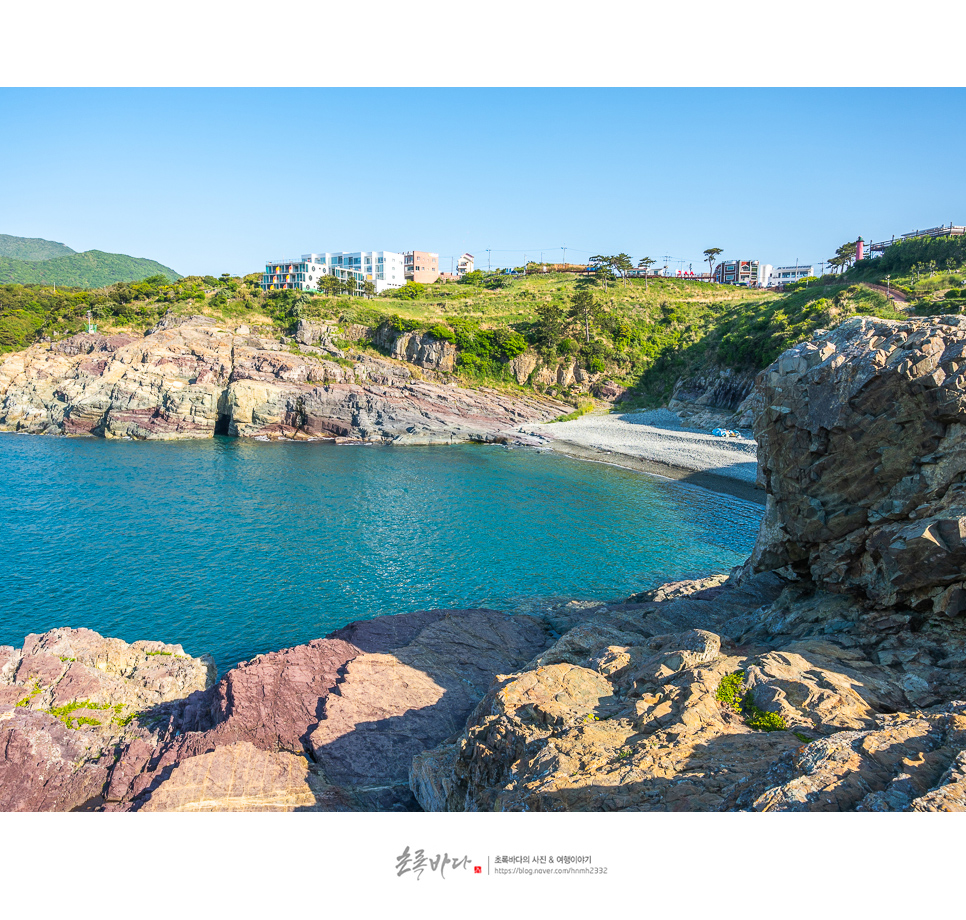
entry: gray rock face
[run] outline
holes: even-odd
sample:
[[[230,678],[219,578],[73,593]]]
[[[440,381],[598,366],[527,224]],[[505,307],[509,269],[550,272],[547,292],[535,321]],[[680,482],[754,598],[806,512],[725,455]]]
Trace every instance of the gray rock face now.
[[[735,428],[750,428],[754,416],[751,410],[751,401],[755,380],[754,372],[739,373],[727,368],[719,368],[694,377],[682,378],[677,381],[667,407],[679,415],[683,423],[690,427],[710,430],[716,427]]]
[[[560,414],[561,405],[538,397],[510,397],[493,390],[467,390],[454,385],[416,379],[405,364],[363,356],[351,366],[333,340],[331,325],[301,322],[291,347],[245,326],[230,330],[205,317],[167,318],[145,337],[82,335],[51,345],[38,345],[0,359],[0,430],[141,439],[209,438],[217,432],[245,437],[306,439],[325,437],[429,443],[501,439],[504,430],[526,421],[543,421]],[[401,358],[424,367],[451,370],[456,349],[444,342],[411,336],[393,344]]]
[[[414,757],[409,782],[422,808],[437,811],[501,811],[966,810],[963,773],[966,720],[963,703],[944,702],[966,679],[962,660],[933,666],[939,641],[954,648],[963,638],[909,632],[906,622],[854,618],[849,630],[841,624],[854,605],[845,597],[807,591],[769,575],[711,586],[679,583],[641,603],[598,608],[520,671],[498,677],[457,738]],[[721,693],[730,680],[735,688],[731,696]]]
[[[751,393],[755,382],[754,372],[739,373],[727,368],[723,368],[697,377],[681,378],[675,385],[668,408],[673,409],[696,407],[719,409],[735,412]]]
[[[539,362],[539,357],[530,351],[523,354],[519,355],[510,362],[510,370],[519,385],[524,385],[527,381]]]
[[[951,617],[966,615],[966,483],[966,394],[966,319],[950,316],[936,322],[914,321],[899,323],[860,317],[785,353],[759,377],[759,413],[755,427],[759,448],[759,476],[769,495],[766,518],[751,561],[756,571],[788,566],[828,590],[850,592],[878,606],[911,608],[920,613]]]
[[[421,367],[446,373],[454,373],[457,351],[456,345],[436,338],[428,333],[406,332],[398,332],[384,324],[378,328],[373,336],[373,342],[376,346],[389,351],[392,357]]]

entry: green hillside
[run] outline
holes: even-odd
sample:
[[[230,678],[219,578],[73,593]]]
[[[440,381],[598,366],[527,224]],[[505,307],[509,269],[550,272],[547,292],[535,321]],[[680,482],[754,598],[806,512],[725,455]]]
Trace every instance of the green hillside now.
[[[458,346],[457,375],[464,384],[516,388],[510,362],[526,351],[538,353],[546,365],[567,362],[631,388],[629,406],[657,405],[666,401],[678,379],[724,367],[747,372],[764,368],[788,347],[858,314],[892,318],[966,312],[966,251],[945,253],[920,266],[924,254],[895,248],[889,290],[903,292],[899,305],[885,295],[886,288],[848,274],[829,275],[788,286],[784,292],[748,289],[679,278],[620,279],[603,272],[591,276],[549,272],[520,275],[474,272],[460,282],[412,285],[374,297],[283,290],[266,293],[259,288],[260,275],[177,278],[157,263],[93,252],[28,265],[40,270],[100,257],[141,264],[147,278],[134,282],[112,282],[95,289],[63,284],[5,284],[0,259],[0,352],[21,349],[37,340],[61,338],[85,328],[88,310],[102,332],[126,329],[146,330],[167,312],[207,315],[236,324],[244,322],[280,337],[291,335],[300,319],[418,331]],[[548,393],[576,401],[581,394],[549,385]],[[353,349],[374,349],[372,341],[353,344]],[[898,258],[916,258],[908,270]]]
[[[46,258],[42,261],[32,261],[22,258],[0,257],[0,284],[25,284],[56,285],[86,288],[100,288],[119,282],[135,282],[151,276],[162,275],[169,280],[174,281],[181,277],[177,272],[153,260],[132,257],[127,255],[92,250],[85,252]]]
[[[38,238],[24,238],[0,233],[0,258],[28,261],[43,261],[76,254],[74,250],[61,243]]]

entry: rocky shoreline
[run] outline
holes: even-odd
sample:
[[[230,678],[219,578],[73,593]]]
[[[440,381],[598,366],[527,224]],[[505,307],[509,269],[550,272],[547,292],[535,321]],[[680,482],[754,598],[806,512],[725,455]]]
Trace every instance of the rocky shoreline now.
[[[510,395],[493,389],[460,387],[451,376],[453,357],[446,343],[415,341],[411,334],[383,344],[400,360],[344,350],[335,340],[338,330],[330,325],[301,323],[294,338],[283,341],[271,330],[228,325],[200,316],[178,318],[170,314],[144,336],[81,334],[60,341],[36,345],[0,359],[0,430],[38,434],[160,440],[210,438],[217,434],[263,439],[343,439],[415,444],[513,440],[513,428],[521,423],[546,421],[570,410],[565,404],[533,394]]]
[[[752,403],[759,451],[758,482],[767,494],[766,514],[751,558],[728,576],[671,584],[613,605],[564,604],[522,616],[490,611],[427,611],[355,623],[308,645],[260,656],[215,679],[210,663],[158,642],[123,643],[83,630],[55,630],[0,653],[0,810],[331,811],[965,811],[966,790],[966,319],[898,322],[857,318],[790,350],[757,378]]]

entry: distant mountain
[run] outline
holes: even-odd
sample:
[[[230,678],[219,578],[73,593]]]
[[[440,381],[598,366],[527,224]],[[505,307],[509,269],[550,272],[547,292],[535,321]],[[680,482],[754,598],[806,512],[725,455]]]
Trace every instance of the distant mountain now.
[[[0,257],[28,261],[43,261],[76,254],[74,250],[61,243],[38,238],[24,238],[4,234],[0,234]]]
[[[29,239],[0,234],[0,283],[45,284],[90,288],[102,287],[118,282],[132,282],[156,275],[162,275],[173,281],[181,277],[176,271],[153,260],[94,250],[78,253],[63,244],[41,239]]]

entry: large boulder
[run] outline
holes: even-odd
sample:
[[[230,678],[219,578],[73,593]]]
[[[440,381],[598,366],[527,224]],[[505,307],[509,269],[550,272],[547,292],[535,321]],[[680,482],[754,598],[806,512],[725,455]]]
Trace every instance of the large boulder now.
[[[966,317],[942,317],[935,321],[897,322],[859,317],[788,351],[759,376],[755,430],[759,448],[759,479],[769,496],[766,515],[750,564],[755,571],[787,568],[830,591],[848,592],[878,606],[911,608],[919,613],[955,617],[966,614],[966,381]]]

